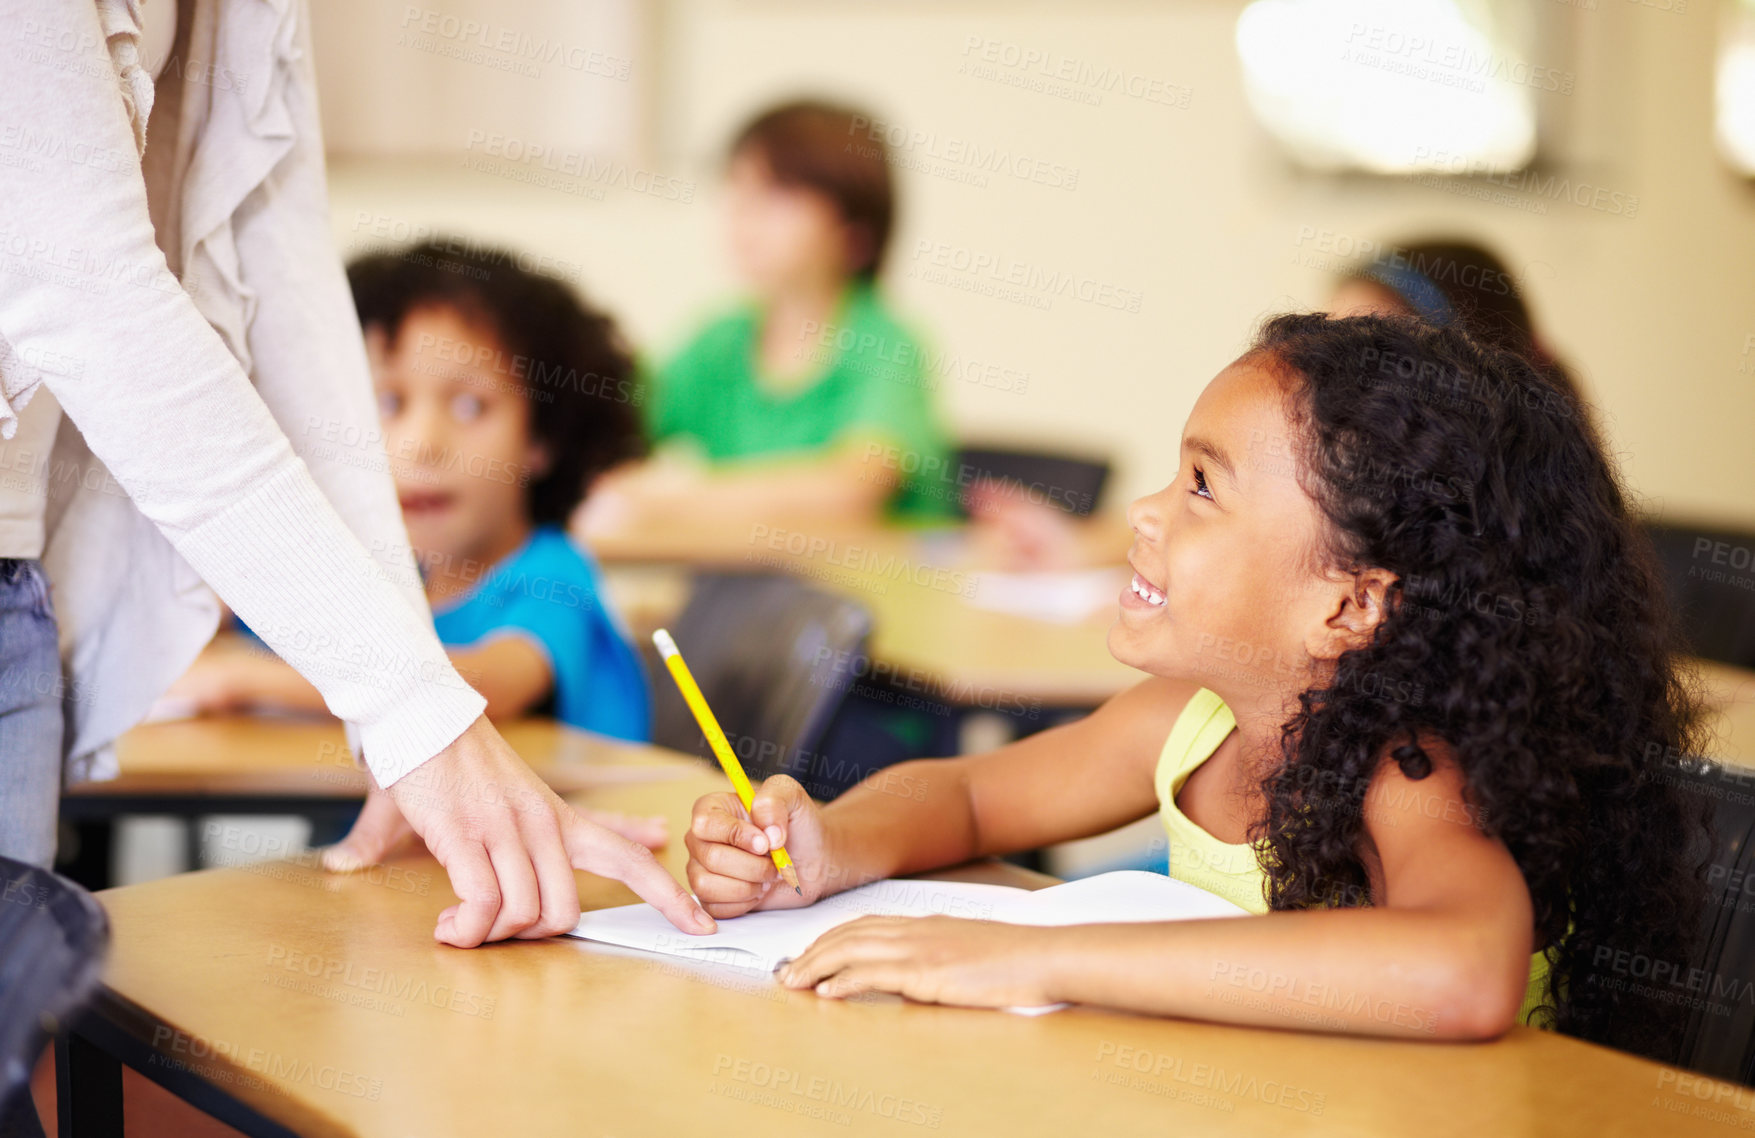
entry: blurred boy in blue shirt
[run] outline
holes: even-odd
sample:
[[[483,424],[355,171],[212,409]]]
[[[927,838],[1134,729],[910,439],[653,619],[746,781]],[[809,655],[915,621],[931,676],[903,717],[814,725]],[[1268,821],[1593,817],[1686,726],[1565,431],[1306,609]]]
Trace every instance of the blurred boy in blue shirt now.
[[[514,254],[457,240],[440,240],[353,261],[348,273],[370,356],[387,456],[439,635],[463,674],[486,697],[491,718],[543,713],[585,730],[639,742],[650,738],[650,702],[644,670],[617,618],[607,607],[597,567],[561,528],[598,473],[644,453],[634,362],[610,319],[588,307],[561,281],[522,268]],[[264,705],[321,710],[321,698],[290,667],[261,653],[212,648],[173,691],[206,711]]]

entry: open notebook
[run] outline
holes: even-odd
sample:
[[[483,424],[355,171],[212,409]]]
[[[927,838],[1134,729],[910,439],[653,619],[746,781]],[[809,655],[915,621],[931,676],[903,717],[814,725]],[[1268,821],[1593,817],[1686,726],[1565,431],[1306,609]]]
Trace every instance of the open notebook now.
[[[642,904],[586,912],[570,935],[613,945],[767,971],[796,956],[830,928],[865,915],[923,916],[938,915],[1038,926],[1179,920],[1247,915],[1246,911],[1215,895],[1160,874],[1141,871],[1118,871],[1033,891],[1008,886],[892,878],[838,894],[807,908],[752,913],[718,922],[718,932],[699,937],[680,932],[651,906]],[[1056,1008],[1009,1009],[1034,1014]]]

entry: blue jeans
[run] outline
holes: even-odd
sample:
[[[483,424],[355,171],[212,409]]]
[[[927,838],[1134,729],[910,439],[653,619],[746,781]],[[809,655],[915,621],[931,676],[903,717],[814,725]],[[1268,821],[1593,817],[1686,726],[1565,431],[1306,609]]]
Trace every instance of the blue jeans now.
[[[55,851],[64,721],[62,703],[63,685],[56,630],[46,577],[36,560],[0,559],[0,855],[50,869]]]

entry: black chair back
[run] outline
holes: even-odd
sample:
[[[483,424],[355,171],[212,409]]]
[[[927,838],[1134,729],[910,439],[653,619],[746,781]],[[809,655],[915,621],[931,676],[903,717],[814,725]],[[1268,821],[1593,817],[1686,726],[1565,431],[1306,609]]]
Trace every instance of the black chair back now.
[[[1649,522],[1643,527],[1653,543],[1673,609],[1677,613],[1691,652],[1699,656],[1747,668],[1755,668],[1755,534]]]
[[[1691,795],[1699,795],[1713,803],[1712,853],[1707,872],[1708,901],[1701,940],[1689,975],[1677,990],[1694,1002],[1676,1065],[1733,1082],[1755,1085],[1755,772],[1702,761],[1669,772],[1669,776]]]
[[[50,1039],[87,1003],[97,987],[109,936],[106,915],[91,895],[73,883],[50,872],[0,856],[0,1118],[20,1094],[28,1096],[32,1068]]]
[[[782,772],[804,780],[826,728],[858,674],[873,622],[863,606],[785,575],[716,573],[698,574],[689,603],[669,628],[682,655],[752,781]],[[645,653],[653,668],[653,742],[713,761],[712,753],[669,674],[650,648]]]
[[[1105,460],[1050,452],[966,446],[957,453],[959,484],[969,488],[983,478],[1015,483],[1032,499],[1061,509],[1078,516],[1089,516],[1096,508],[1111,471],[1111,465]]]

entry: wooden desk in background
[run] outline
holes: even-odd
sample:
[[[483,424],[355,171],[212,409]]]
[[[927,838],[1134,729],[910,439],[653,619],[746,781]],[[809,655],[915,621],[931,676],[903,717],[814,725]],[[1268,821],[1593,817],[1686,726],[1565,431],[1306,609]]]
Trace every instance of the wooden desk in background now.
[[[1522,1028],[1489,1045],[1402,1043],[1155,1019],[1081,1008],[1038,1018],[883,1001],[838,1003],[778,989],[771,977],[558,938],[459,951],[431,941],[433,918],[452,899],[436,863],[411,855],[376,877],[337,878],[284,862],[186,875],[100,894],[114,938],[99,1008],[64,1050],[77,1128],[120,1117],[117,1057],[250,1134],[639,1136],[872,1134],[1137,1135],[1634,1135],[1645,1138],[1701,1133],[1700,1109],[1755,1120],[1753,1093],[1555,1035]],[[695,796],[724,784],[706,775],[596,790],[587,800],[603,808],[667,814],[678,833]],[[586,908],[631,903],[627,890],[602,878],[579,878]],[[679,845],[662,856],[679,873],[686,855]],[[1041,883],[1001,869],[1012,884]]]
[[[268,718],[241,715],[180,720],[142,725],[128,732],[118,743],[119,778],[111,781],[84,783],[67,790],[66,797],[83,800],[113,796],[131,797],[244,798],[279,796],[355,799],[363,797],[368,786],[363,772],[355,764],[338,721]],[[700,763],[664,751],[586,733],[551,720],[533,718],[497,724],[506,741],[558,792],[567,793],[619,781],[671,777],[699,769]]]
[[[862,601],[873,614],[872,663],[957,707],[991,706],[998,697],[1014,708],[1019,701],[1050,707],[1090,709],[1144,677],[1142,673],[1117,662],[1107,651],[1107,632],[1116,616],[1112,605],[1070,624],[977,607],[967,594],[981,589],[980,552],[961,544],[957,530],[940,531],[774,526],[698,532],[631,531],[595,542],[613,592],[631,623],[645,632],[672,619],[687,601],[691,572],[700,569],[788,571]],[[1708,753],[1726,762],[1755,768],[1755,673],[1715,662],[1698,660],[1714,743]]]
[[[236,799],[243,810],[264,797],[328,800],[358,798],[365,793],[365,779],[351,759],[339,724],[235,716],[152,724],[133,729],[118,742],[119,779],[78,785],[64,792],[76,811],[124,799],[131,808],[197,798],[202,811],[218,810],[217,800]],[[920,598],[901,595],[873,608],[890,614],[891,666],[916,668],[938,678],[945,690],[993,689],[1030,694],[1057,693],[1061,702],[1102,701],[1143,676],[1108,656],[1105,635],[1110,617],[1074,625],[1035,622],[956,604],[946,593]],[[626,779],[657,778],[698,769],[699,763],[577,731],[547,720],[532,719],[499,725],[510,744],[562,794]],[[1710,753],[1728,762],[1755,767],[1755,673],[1710,661],[1697,661],[1703,682],[1703,698],[1716,743]],[[934,665],[928,643],[939,636],[966,645],[955,660]]]
[[[623,614],[640,635],[671,620],[687,601],[691,574],[700,570],[786,572],[865,604],[875,623],[870,649],[872,676],[961,708],[1015,710],[1029,706],[1088,710],[1144,677],[1116,660],[1107,651],[1106,635],[1117,611],[1112,603],[1075,622],[1044,620],[984,607],[974,602],[987,577],[990,587],[1000,574],[981,566],[981,552],[970,548],[960,531],[814,527],[748,526],[684,533],[656,529],[593,540],[593,550],[604,563],[609,589]],[[1117,599],[1126,577],[1115,568],[1114,591]]]
[[[190,868],[200,865],[201,837],[191,823],[200,816],[220,814],[299,815],[323,824],[344,825],[368,791],[365,775],[354,763],[338,721],[228,716],[155,723],[137,727],[118,740],[118,779],[79,784],[63,792],[59,814],[75,836],[59,870],[92,889],[110,885],[114,822],[127,815],[171,816],[186,822],[184,858]],[[499,725],[508,742],[548,784],[563,794],[609,784],[686,776],[702,768],[699,760],[581,732],[547,719],[527,719]]]

